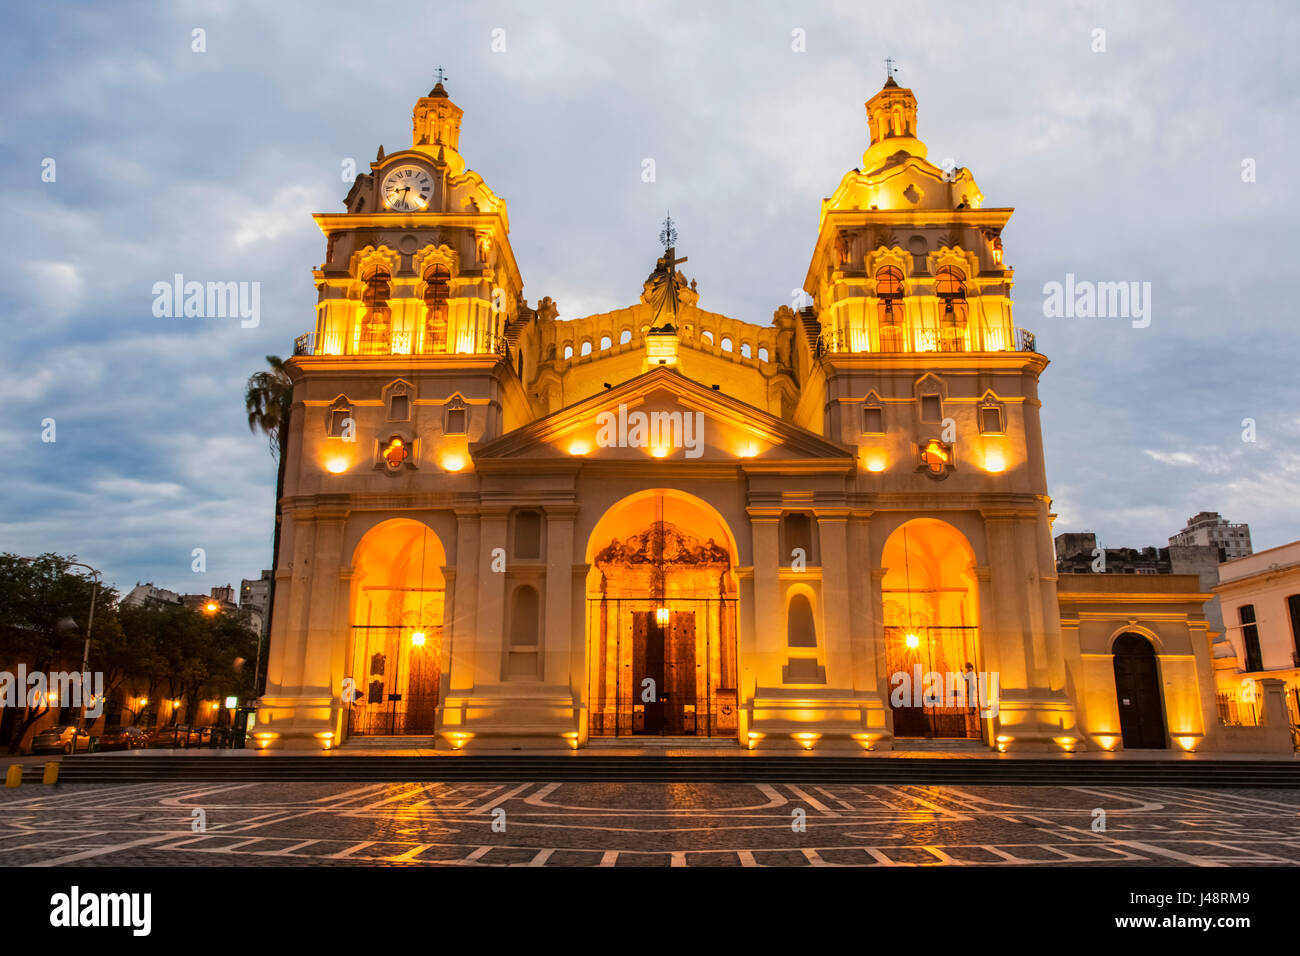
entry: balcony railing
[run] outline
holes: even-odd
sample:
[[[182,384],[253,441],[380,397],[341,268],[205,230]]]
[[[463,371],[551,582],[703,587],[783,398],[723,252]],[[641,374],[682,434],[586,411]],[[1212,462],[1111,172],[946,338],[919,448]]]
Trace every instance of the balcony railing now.
[[[411,332],[397,331],[376,340],[372,339],[359,348],[353,347],[351,342],[344,349],[341,335],[330,333],[320,337],[315,333],[306,333],[295,337],[293,355],[298,356],[317,356],[322,355],[345,356],[420,355],[495,354],[509,358],[511,354],[509,343],[505,336],[480,334],[473,343],[462,343],[475,347],[465,348],[429,347],[413,351]]]
[[[816,355],[857,353],[898,354],[935,352],[944,353],[1004,352],[1037,352],[1036,335],[1022,328],[1012,328],[1009,337],[1005,328],[980,329],[969,327],[920,328],[896,326],[882,328],[875,334],[855,330],[846,332],[833,328],[822,328],[816,343]]]

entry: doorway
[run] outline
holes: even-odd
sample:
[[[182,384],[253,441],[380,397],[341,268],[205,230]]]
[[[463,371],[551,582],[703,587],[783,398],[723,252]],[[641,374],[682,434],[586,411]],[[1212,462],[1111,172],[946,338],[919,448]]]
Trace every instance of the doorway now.
[[[1112,649],[1117,700],[1122,740],[1124,749],[1163,749],[1167,747],[1158,661],[1150,641],[1138,634],[1126,633],[1116,639]]]

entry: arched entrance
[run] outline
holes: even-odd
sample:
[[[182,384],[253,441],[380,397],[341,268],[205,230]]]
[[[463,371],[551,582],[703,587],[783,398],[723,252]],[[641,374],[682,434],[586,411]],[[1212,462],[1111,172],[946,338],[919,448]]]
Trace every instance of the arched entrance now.
[[[365,535],[354,552],[351,597],[352,640],[347,664],[353,699],[348,708],[348,736],[432,734],[435,728],[441,666],[445,552],[437,535],[424,524],[407,518],[382,522]]]
[[[1158,662],[1153,646],[1147,638],[1137,633],[1123,633],[1115,640],[1112,647],[1116,692],[1122,740],[1125,749],[1165,749],[1167,745]]]
[[[734,737],[737,733],[736,548],[728,527],[714,509],[698,498],[666,488],[631,495],[611,507],[593,529],[588,546],[589,575],[587,600],[589,735],[595,737],[655,735]]]
[[[921,737],[983,739],[981,714],[996,697],[997,688],[981,667],[978,627],[978,583],[974,574],[975,556],[969,542],[957,529],[939,520],[925,518],[908,521],[895,530],[884,543],[881,562],[886,571],[882,583],[882,608],[887,681],[896,738]]]

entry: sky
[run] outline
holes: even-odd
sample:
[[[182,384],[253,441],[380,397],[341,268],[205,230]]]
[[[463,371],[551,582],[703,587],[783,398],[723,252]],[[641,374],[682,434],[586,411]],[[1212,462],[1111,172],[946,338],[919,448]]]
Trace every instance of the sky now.
[[[248,431],[242,398],[246,378],[314,325],[312,272],[326,249],[312,212],[342,212],[345,167],[409,145],[411,108],[444,66],[449,94],[464,111],[460,154],[508,204],[512,243],[530,304],[550,295],[565,319],[632,305],[655,261],[661,220],[670,209],[704,308],[763,325],[803,282],[815,239],[820,205],[869,144],[863,103],[883,85],[887,55],[919,100],[918,125],[932,161],[969,167],[990,205],[1017,209],[1003,235],[1018,325],[1031,330],[1051,363],[1041,378],[1042,418],[1056,532],[1094,530],[1105,547],[1160,545],[1202,509],[1250,524],[1256,551],[1300,538],[1300,395],[1294,243],[1300,12],[1290,3],[636,3],[26,3],[9,8],[0,42],[0,250],[9,266],[0,275],[0,551],[76,553],[124,591],[140,581],[196,594],[270,567],[275,467],[265,437]],[[188,280],[260,282],[260,319],[155,317],[153,286],[180,273]],[[1150,283],[1151,322],[1046,315],[1044,285],[1075,280]],[[642,180],[643,159],[655,159],[655,182]],[[194,571],[194,548],[205,549],[205,570]]]

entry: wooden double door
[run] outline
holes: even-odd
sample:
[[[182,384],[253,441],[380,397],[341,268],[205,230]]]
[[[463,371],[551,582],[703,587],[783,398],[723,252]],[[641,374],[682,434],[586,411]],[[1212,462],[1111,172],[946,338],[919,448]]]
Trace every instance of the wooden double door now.
[[[698,669],[695,612],[669,611],[667,623],[661,623],[656,611],[639,611],[634,613],[632,662],[634,711],[633,734],[677,736],[708,732],[698,726],[699,714],[697,704]]]
[[[1116,694],[1124,749],[1163,749],[1167,747],[1161,684],[1157,657],[1151,644],[1143,635],[1126,633],[1117,638],[1113,646]]]

